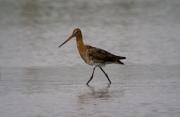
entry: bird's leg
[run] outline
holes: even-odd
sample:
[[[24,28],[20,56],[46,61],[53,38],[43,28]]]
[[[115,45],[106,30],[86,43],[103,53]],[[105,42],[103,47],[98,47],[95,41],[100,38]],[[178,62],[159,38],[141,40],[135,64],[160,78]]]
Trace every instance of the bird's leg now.
[[[94,72],[97,66],[96,65],[93,69],[93,70],[92,74],[90,78],[86,84],[88,85],[89,83],[93,78]]]
[[[102,68],[101,66],[98,66],[105,75],[109,82],[109,84],[111,84],[111,80],[109,78],[107,74]]]

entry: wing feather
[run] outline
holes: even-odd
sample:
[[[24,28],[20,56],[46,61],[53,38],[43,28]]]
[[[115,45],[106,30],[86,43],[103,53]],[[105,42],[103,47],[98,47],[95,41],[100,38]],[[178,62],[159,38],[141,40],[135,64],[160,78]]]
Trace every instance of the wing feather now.
[[[89,58],[93,60],[94,62],[103,63],[108,62],[112,62],[116,60],[117,60],[117,56],[110,53],[105,50],[98,48],[87,45],[86,46],[88,49],[88,54]]]

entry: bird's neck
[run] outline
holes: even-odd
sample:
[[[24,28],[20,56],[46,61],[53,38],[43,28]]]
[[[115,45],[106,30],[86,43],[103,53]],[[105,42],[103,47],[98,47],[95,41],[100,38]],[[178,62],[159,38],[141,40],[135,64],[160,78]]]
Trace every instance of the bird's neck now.
[[[85,46],[83,40],[83,38],[81,32],[79,32],[76,36],[77,47],[80,53],[84,51],[85,50]]]

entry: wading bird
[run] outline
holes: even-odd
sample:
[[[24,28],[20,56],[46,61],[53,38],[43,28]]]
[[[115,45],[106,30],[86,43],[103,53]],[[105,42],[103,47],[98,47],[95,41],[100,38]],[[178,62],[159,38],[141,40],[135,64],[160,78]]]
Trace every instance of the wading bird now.
[[[111,84],[111,80],[109,78],[107,74],[102,68],[103,65],[104,67],[104,65],[113,63],[120,64],[125,64],[119,60],[124,59],[126,59],[126,57],[118,56],[110,53],[105,50],[99,48],[93,47],[89,45],[85,45],[83,41],[83,39],[81,31],[79,28],[75,28],[71,36],[58,47],[64,46],[63,45],[74,37],[76,37],[77,46],[79,53],[81,57],[84,61],[86,63],[90,65],[94,66],[92,74],[90,78],[86,84],[88,85],[91,80],[93,79],[94,72],[96,68],[97,67],[101,68],[100,69],[105,75],[109,82],[109,84]]]

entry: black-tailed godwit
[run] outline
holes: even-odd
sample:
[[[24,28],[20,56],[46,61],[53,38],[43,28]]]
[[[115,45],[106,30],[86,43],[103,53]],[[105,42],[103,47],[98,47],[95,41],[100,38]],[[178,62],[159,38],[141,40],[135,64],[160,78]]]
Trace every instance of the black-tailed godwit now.
[[[107,74],[102,68],[102,66],[103,66],[107,64],[117,63],[118,64],[125,64],[119,60],[124,59],[126,59],[126,57],[120,56],[115,55],[102,49],[90,46],[91,45],[86,45],[84,44],[82,34],[80,29],[79,28],[75,28],[71,36],[58,47],[64,46],[63,45],[74,37],[76,37],[77,46],[79,53],[81,57],[84,61],[86,63],[90,65],[94,66],[93,69],[93,70],[92,74],[90,78],[86,84],[88,85],[89,83],[93,78],[94,72],[96,68],[97,67],[101,68],[100,69],[105,75],[109,82],[109,84],[111,84],[111,80],[109,78]]]

